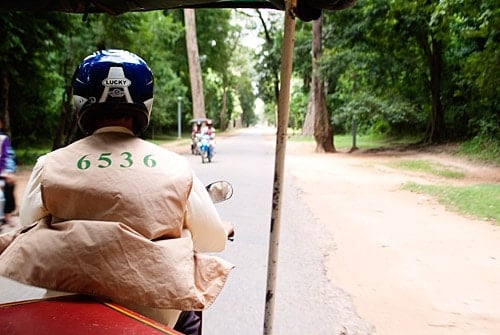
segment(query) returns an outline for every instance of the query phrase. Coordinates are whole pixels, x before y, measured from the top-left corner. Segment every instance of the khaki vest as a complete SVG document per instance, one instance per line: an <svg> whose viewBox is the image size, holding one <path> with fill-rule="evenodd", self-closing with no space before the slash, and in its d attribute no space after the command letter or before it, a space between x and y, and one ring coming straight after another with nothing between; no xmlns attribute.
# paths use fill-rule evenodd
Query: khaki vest
<svg viewBox="0 0 500 335"><path fill-rule="evenodd" d="M192 172L186 160L157 146L123 133L101 133L93 135L47 155L42 173L42 197L45 208L53 215L35 223L31 229L17 232L9 238L0 239L5 248L0 257L0 274L25 283L55 290L88 294L128 304L183 310L200 310L211 305L224 285L232 265L216 257L194 252L190 232L182 227L186 204L192 184Z"/></svg>
<svg viewBox="0 0 500 335"><path fill-rule="evenodd" d="M186 206L192 183L192 171L186 160L153 144L138 139L131 135L122 133L100 133L75 143L67 149L55 151L46 157L42 180L42 196L44 205L57 221L79 219L121 222L151 240L162 238L180 238Z"/></svg>

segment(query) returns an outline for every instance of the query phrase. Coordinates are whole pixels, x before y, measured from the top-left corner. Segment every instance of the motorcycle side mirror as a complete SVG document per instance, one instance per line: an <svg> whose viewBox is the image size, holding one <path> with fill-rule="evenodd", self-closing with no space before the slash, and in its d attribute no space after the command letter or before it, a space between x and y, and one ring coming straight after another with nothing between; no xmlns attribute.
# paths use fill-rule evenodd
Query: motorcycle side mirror
<svg viewBox="0 0 500 335"><path fill-rule="evenodd" d="M233 188L231 184L229 182L225 181L216 181L206 186L206 189L213 203L217 203L225 201L231 198L233 194Z"/></svg>

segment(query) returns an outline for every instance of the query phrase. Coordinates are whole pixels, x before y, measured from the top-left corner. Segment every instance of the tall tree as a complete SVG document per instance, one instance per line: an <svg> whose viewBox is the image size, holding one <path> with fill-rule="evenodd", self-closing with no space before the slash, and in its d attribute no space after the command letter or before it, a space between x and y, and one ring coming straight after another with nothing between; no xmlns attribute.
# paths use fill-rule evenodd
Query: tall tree
<svg viewBox="0 0 500 335"><path fill-rule="evenodd" d="M170 130L177 130L178 124L178 97L181 97L182 116L181 123L186 123L192 116L185 112L190 110L189 85L187 61L187 55L185 47L185 34L183 26L182 10L176 11L155 11L143 13L129 13L140 16L140 25L132 43L129 44L129 49L144 58L152 70L155 77L155 99L149 127L146 135L152 137L156 134L168 132Z"/></svg>
<svg viewBox="0 0 500 335"><path fill-rule="evenodd" d="M320 76L318 62L322 55L322 15L321 17L313 22L312 55L312 65L313 69L312 86L311 84L312 92L311 96L313 103L311 104L314 109L314 136L316 143L316 152L336 152L333 143L333 128L330 122L330 119L326 104L324 81Z"/></svg>
<svg viewBox="0 0 500 335"><path fill-rule="evenodd" d="M186 36L186 45L188 56L189 72L190 76L193 113L193 118L201 118L206 116L201 67L198 48L198 44L196 30L196 26L195 9L184 9L185 32Z"/></svg>
<svg viewBox="0 0 500 335"><path fill-rule="evenodd" d="M3 113L2 117L8 118L12 123L6 126L11 129L13 141L16 146L22 141L34 142L48 134L52 134L57 122L57 108L63 80L58 73L58 67L61 56L53 52L63 49L63 36L60 31L67 31L71 29L67 15L58 13L33 13L5 12L0 14L0 34L4 37L0 45L0 61L2 92L0 104Z"/></svg>
<svg viewBox="0 0 500 335"><path fill-rule="evenodd" d="M301 134L305 136L314 136L314 112L312 94L312 66L313 62L311 60L312 36L312 23L310 22L297 21L295 37L294 60L294 70L295 76L299 76L302 82L302 86L300 91L297 91L292 94L291 104L296 100L301 101L302 99L305 104L297 106L291 105L291 117L293 116L292 111L292 106L298 110L296 110L298 121L301 120ZM300 122L296 125L300 128Z"/></svg>
<svg viewBox="0 0 500 335"><path fill-rule="evenodd" d="M444 103L449 109L453 122L449 134L453 134L460 138L467 137L482 141L484 145L499 143L500 133L500 82L500 50L499 45L500 7L496 0L484 0L479 3L471 0L447 2L450 22L450 41L446 50L446 69L451 70L444 78L446 91Z"/></svg>
<svg viewBox="0 0 500 335"><path fill-rule="evenodd" d="M197 32L197 36L200 53L200 59L202 62L203 81L205 97L206 116L210 118L214 119L215 125L223 131L226 127L226 122L231 110L230 99L229 95L231 90L230 61L235 48L236 39L232 36L234 28L230 25L231 11L222 9L201 9L196 11L196 20L197 26L205 27Z"/></svg>
<svg viewBox="0 0 500 335"><path fill-rule="evenodd" d="M425 143L433 143L443 141L446 137L446 132L444 120L444 111L441 100L443 65L444 39L447 37L448 27L444 19L447 14L438 2L433 2L425 0L420 0L412 3L402 0L394 1L393 13L395 21L395 30L400 34L401 38L415 41L423 54L426 61L428 84L431 100L431 113L428 126L424 140Z"/></svg>
<svg viewBox="0 0 500 335"><path fill-rule="evenodd" d="M444 59L449 30L446 18L450 12L439 6L444 2L421 0L411 1L395 0L388 2L384 0L359 0L353 9L328 16L327 31L326 35L335 37L325 38L327 45L325 49L326 56L322 61L322 72L328 80L328 88L332 94L327 99L335 108L336 113L334 118L337 123L343 122L345 130L354 116L364 132L392 132L400 134L406 131L425 132L425 120L428 120L427 132L424 138L425 143L438 142L446 138L445 117L445 108L442 103L443 91L443 74L446 69L446 63ZM355 84L357 89L353 90Z"/></svg>
<svg viewBox="0 0 500 335"><path fill-rule="evenodd" d="M264 41L263 48L256 65L258 77L257 80L259 95L265 103L265 111L266 117L271 124L276 124L277 118L277 107L279 96L279 86L280 80L279 76L280 70L280 60L282 41L283 30L282 26L279 22L283 17L270 15L266 19L262 12L258 10L257 13L263 29L262 33Z"/></svg>

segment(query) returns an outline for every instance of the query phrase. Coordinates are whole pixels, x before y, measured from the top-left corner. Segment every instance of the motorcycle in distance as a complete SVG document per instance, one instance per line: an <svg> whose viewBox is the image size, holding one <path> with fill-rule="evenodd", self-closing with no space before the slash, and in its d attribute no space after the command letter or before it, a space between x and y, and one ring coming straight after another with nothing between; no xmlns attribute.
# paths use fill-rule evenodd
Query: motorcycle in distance
<svg viewBox="0 0 500 335"><path fill-rule="evenodd" d="M54 295L47 295L45 289L25 285L0 276L1 284L9 287L5 290L0 290L0 334L5 335L21 334L26 335L51 334L82 334L107 335L130 334L155 335L167 334L172 335L182 335L181 333L151 319L114 303L99 298L73 293L61 293ZM206 189L213 203L223 202L231 198L233 194L233 187L228 181L217 181L207 185ZM234 229L228 230L228 239L233 242L234 236Z"/></svg>
<svg viewBox="0 0 500 335"><path fill-rule="evenodd" d="M212 120L207 118L201 117L203 118L194 118L189 121L192 126L191 141L191 153L194 155L199 155L200 153L198 145L199 143L202 131L202 126L208 122Z"/></svg>
<svg viewBox="0 0 500 335"><path fill-rule="evenodd" d="M210 136L206 134L202 134L199 136L198 145L198 151L201 156L202 162L202 163L211 162L213 155L213 147L211 143L212 140Z"/></svg>

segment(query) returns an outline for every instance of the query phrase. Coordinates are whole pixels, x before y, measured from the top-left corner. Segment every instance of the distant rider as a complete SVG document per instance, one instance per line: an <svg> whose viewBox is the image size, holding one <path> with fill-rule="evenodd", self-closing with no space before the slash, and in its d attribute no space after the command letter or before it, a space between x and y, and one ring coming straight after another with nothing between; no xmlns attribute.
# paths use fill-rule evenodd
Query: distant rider
<svg viewBox="0 0 500 335"><path fill-rule="evenodd" d="M213 126L213 121L209 119L205 123L201 130L201 134L207 136L209 139L209 143L211 152L213 155L215 148L215 137L216 131L214 127Z"/></svg>

